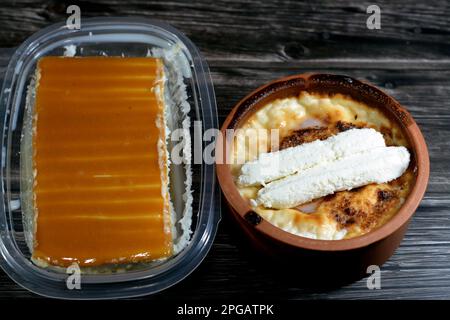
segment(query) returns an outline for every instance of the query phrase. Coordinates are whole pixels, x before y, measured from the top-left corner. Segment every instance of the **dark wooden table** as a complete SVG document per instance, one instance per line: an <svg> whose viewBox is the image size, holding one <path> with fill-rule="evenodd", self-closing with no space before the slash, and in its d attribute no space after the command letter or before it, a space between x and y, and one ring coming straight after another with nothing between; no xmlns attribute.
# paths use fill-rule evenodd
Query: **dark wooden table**
<svg viewBox="0 0 450 320"><path fill-rule="evenodd" d="M420 4L415 1L375 1L381 7L381 30L369 30L366 25L368 3L357 1L310 1L302 3L294 1L210 1L125 1L114 0L100 1L48 1L16 0L1 2L0 9L0 77L2 77L13 48L34 32L52 23L66 19L65 8L71 4L80 4L83 16L131 16L136 15L164 20L181 30L198 46L210 65L217 98L219 117L221 123L234 104L251 90L268 81L282 76L310 71L319 71L346 74L371 81L391 94L409 109L421 128L428 143L431 160L431 175L427 193L413 219L402 245L395 254L382 268L382 290L367 290L365 279L342 287L330 289L318 289L298 281L280 280L249 255L226 215L226 207L222 206L223 220L211 251L199 268L184 281L162 293L142 299L179 299L249 297L259 297L285 299L450 299L450 63L450 4L445 1L427 0ZM0 270L0 298L39 298L16 285Z"/></svg>

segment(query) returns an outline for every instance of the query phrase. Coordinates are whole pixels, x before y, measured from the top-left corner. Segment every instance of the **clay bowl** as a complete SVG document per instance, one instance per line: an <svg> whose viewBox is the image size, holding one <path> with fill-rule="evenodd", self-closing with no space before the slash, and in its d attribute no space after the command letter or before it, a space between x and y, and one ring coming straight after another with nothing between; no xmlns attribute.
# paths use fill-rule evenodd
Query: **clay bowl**
<svg viewBox="0 0 450 320"><path fill-rule="evenodd" d="M238 192L227 164L216 164L218 179L229 208L232 219L237 224L254 246L268 256L276 257L277 264L283 261L296 268L305 268L309 271L317 271L323 274L323 268L331 268L343 278L358 278L366 274L369 265L381 266L394 252L401 242L409 222L425 193L429 176L429 157L426 144L419 128L409 113L394 99L374 86L346 76L327 74L301 74L278 79L257 89L245 97L235 106L226 119L221 129L223 136L225 136L225 130L238 128L241 121L272 100L298 95L302 91L325 93L340 93L348 95L354 99L381 110L389 118L397 122L410 143L410 151L416 167L415 183L410 194L396 215L381 227L362 236L350 239L336 240L317 240L301 237L284 231L274 226L256 214ZM226 143L215 151L219 160L230 146Z"/></svg>

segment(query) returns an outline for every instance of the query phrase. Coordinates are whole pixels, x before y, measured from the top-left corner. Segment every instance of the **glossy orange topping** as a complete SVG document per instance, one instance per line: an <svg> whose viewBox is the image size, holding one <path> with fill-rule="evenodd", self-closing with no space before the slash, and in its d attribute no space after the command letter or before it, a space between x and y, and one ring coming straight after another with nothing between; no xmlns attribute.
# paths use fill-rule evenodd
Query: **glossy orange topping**
<svg viewBox="0 0 450 320"><path fill-rule="evenodd" d="M161 191L167 184L167 170L162 164L167 156L165 149L158 151L158 139L164 141L162 86L159 81L163 71L162 61L152 58L86 57L80 58L44 57L38 63L38 77L34 112L33 159L35 174L33 190L35 210L37 215L35 241L33 256L34 260L64 267L76 262L81 266L95 266L111 263L143 262L170 256L172 251L168 194Z"/></svg>

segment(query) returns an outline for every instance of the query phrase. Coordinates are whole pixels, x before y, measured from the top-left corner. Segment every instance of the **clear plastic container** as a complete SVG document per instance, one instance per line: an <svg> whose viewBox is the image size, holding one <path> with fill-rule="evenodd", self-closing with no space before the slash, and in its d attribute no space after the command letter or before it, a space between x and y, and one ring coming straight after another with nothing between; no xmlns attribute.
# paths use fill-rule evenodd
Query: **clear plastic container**
<svg viewBox="0 0 450 320"><path fill-rule="evenodd" d="M187 276L202 262L212 244L220 217L219 193L216 183L214 166L209 164L192 164L193 217L191 229L192 233L189 245L173 257L161 263L150 264L117 272L81 274L81 289L68 289L67 280L70 275L60 271L38 267L30 261L31 254L25 240L27 226L22 223L22 208L24 203L23 178L21 162L21 141L27 127L25 123L27 88L35 71L37 60L41 57L51 55L61 56L75 50L77 56L144 56L162 49L166 50L177 49L172 57L185 86L188 98L191 136L194 125L200 126L203 131L218 127L216 104L213 88L207 64L191 41L174 28L160 22L135 18L98 18L82 20L81 30L70 30L62 23L51 26L37 33L28 39L17 49L10 62L6 72L0 99L0 122L2 126L1 189L2 203L0 207L0 265L11 278L26 289L45 296L72 299L100 299L130 297L155 293L173 285ZM185 166L172 164L170 169L172 177L171 190L174 205L179 211L183 211L183 189ZM180 119L173 115L172 128L181 127ZM199 142L204 149L206 143L198 139L191 146Z"/></svg>

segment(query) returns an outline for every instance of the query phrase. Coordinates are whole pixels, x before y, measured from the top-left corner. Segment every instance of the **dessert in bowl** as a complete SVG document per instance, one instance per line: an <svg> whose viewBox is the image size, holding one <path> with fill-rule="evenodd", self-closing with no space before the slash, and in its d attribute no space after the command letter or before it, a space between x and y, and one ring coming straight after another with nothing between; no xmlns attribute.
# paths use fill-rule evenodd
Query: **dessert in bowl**
<svg viewBox="0 0 450 320"><path fill-rule="evenodd" d="M267 252L277 252L287 249L290 253L322 252L322 256L329 252L339 253L359 251L348 262L357 258L360 266L384 262L399 244L409 220L422 198L426 188L429 172L428 152L421 132L408 112L394 99L373 86L345 76L321 74L310 74L287 77L270 83L256 90L239 102L222 125L223 134L233 128L234 134L219 150L219 158L224 162L217 164L219 181L234 218L255 242Z"/></svg>

